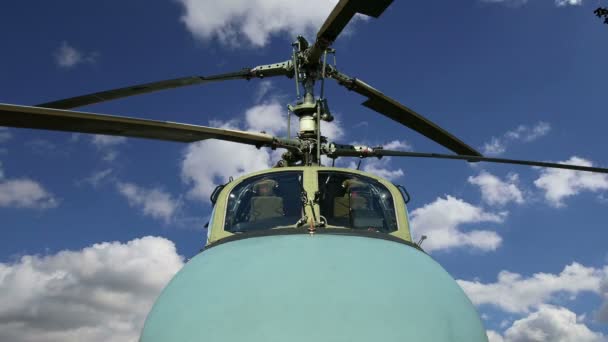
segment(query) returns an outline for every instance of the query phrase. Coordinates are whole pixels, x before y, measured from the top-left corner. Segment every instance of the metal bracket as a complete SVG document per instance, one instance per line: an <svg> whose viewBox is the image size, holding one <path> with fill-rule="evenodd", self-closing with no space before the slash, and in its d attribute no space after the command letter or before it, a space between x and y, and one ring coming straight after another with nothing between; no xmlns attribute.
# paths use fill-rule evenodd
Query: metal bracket
<svg viewBox="0 0 608 342"><path fill-rule="evenodd" d="M294 76L294 68L292 60L289 60L279 63L270 64L257 66L250 71L253 77L263 78L266 77L279 76L284 75L290 78Z"/></svg>

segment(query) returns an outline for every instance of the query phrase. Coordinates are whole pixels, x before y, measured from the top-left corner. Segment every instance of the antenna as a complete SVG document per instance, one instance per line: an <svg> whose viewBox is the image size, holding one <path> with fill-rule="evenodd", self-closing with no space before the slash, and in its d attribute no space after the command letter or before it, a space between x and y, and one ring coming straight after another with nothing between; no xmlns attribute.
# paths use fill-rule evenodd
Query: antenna
<svg viewBox="0 0 608 342"><path fill-rule="evenodd" d="M427 239L427 236L426 235L422 235L418 242L417 243L418 246L421 247L423 242Z"/></svg>

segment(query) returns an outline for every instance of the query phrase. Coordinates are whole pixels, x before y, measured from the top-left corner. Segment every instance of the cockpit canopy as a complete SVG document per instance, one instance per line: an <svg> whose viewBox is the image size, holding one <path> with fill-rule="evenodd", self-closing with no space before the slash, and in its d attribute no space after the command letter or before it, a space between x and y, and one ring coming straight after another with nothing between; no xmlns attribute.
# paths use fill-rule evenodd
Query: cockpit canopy
<svg viewBox="0 0 608 342"><path fill-rule="evenodd" d="M240 233L284 227L294 227L306 213L306 206L311 206L307 201L312 200L320 215L319 219L329 227L339 227L388 233L397 231L398 227L393 198L387 187L375 179L354 173L334 171L318 171L317 176L317 185L315 193L306 192L304 184L304 173L300 171L284 171L264 174L247 178L234 187L229 193L223 230L233 233Z"/></svg>
<svg viewBox="0 0 608 342"><path fill-rule="evenodd" d="M395 213L395 208L392 196L386 187L378 181L368 177L341 172L327 171L318 172L319 193L318 198L321 215L327 220L327 225L389 233L398 229Z"/></svg>
<svg viewBox="0 0 608 342"><path fill-rule="evenodd" d="M230 193L228 199L228 204L224 230L234 233L238 233L275 228L281 226L293 226L302 216L302 205L301 196L302 192L303 172L299 171L286 172L266 174L249 178L237 185Z"/></svg>

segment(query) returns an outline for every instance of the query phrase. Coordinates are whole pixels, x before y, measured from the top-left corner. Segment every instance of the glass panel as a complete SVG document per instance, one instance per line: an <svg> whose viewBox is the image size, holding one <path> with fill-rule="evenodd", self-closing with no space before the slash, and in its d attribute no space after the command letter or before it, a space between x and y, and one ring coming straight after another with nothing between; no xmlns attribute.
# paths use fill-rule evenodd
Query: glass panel
<svg viewBox="0 0 608 342"><path fill-rule="evenodd" d="M205 242L209 243L213 227L213 224L216 210L217 206L214 206L210 215L209 221L207 224L207 241Z"/></svg>
<svg viewBox="0 0 608 342"><path fill-rule="evenodd" d="M378 181L368 177L342 172L319 172L319 202L321 213L330 225L380 232L392 232L397 230L397 225L393 199L388 189Z"/></svg>
<svg viewBox="0 0 608 342"><path fill-rule="evenodd" d="M269 174L253 177L245 180L236 186L229 195L225 227L226 231L236 233L270 229L282 226L294 225L302 216L301 190L302 186L302 172L296 172L292 171Z"/></svg>

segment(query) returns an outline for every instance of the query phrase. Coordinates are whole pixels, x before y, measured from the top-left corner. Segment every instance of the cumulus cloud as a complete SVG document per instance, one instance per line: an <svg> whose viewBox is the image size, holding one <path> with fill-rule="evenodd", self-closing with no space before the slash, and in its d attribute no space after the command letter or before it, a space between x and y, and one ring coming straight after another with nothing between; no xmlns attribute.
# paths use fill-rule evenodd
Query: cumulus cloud
<svg viewBox="0 0 608 342"><path fill-rule="evenodd" d="M555 0L555 4L559 7L570 6L578 6L582 5L582 0Z"/></svg>
<svg viewBox="0 0 608 342"><path fill-rule="evenodd" d="M238 0L224 1L202 0L179 0L184 10L181 20L195 38L205 41L217 39L222 43L234 46L241 43L258 47L266 45L270 37L283 33L289 34L291 39L299 35L311 35L320 27L338 1L318 0L301 1L289 0Z"/></svg>
<svg viewBox="0 0 608 342"><path fill-rule="evenodd" d="M258 149L252 146L217 140L207 140L190 144L185 148L181 164L181 175L184 182L192 187L189 193L189 197L209 203L209 197L216 186L227 182L230 177L236 178L246 174L270 168L279 160L284 150ZM231 129L238 129L257 132L262 131L278 136L286 135L286 108L282 106L276 96L255 105L244 112L244 120L236 119L228 121L211 121L209 126ZM330 123L322 122L321 127L323 135L331 140L338 139L344 135L344 131L338 118L337 119ZM258 90L258 99L263 99L270 84L261 84Z"/></svg>
<svg viewBox="0 0 608 342"><path fill-rule="evenodd" d="M84 182L88 183L94 187L96 187L109 178L113 171L113 169L109 168L106 169L94 172L88 177L84 179Z"/></svg>
<svg viewBox="0 0 608 342"><path fill-rule="evenodd" d="M127 142L127 138L118 136L100 135L95 134L90 136L91 142L102 154L102 160L109 162L114 161L118 157L119 153L116 148L118 146ZM78 137L78 135L73 135L73 137Z"/></svg>
<svg viewBox="0 0 608 342"><path fill-rule="evenodd" d="M100 148L104 147L113 146L119 145L125 143L127 139L124 137L119 136L99 135L96 134L91 136L91 140L94 145Z"/></svg>
<svg viewBox="0 0 608 342"><path fill-rule="evenodd" d="M392 181L396 180L404 176L404 171L400 168L395 168L391 165L392 159L391 157L385 157L381 159L370 158L363 161L363 171L365 171L386 179ZM401 140L393 140L383 145L384 149L390 150L411 151L412 147L407 141Z"/></svg>
<svg viewBox="0 0 608 342"><path fill-rule="evenodd" d="M45 209L52 208L58 206L58 200L41 185L37 182L27 178L17 179L2 179L3 174L0 169L0 207L26 208Z"/></svg>
<svg viewBox="0 0 608 342"><path fill-rule="evenodd" d="M400 168L394 169L391 164L391 157L386 157L381 159L371 158L360 160L361 164L360 170L367 172L386 179L392 181L394 181L404 176L404 171ZM338 162L336 166L339 167L343 167L353 169L357 169L358 165L358 162L350 161L348 163ZM327 163L324 161L325 164L331 164Z"/></svg>
<svg viewBox="0 0 608 342"><path fill-rule="evenodd" d="M183 265L183 258L177 254L175 246L171 241L158 237L146 237L125 243L111 242L96 244L79 251L64 251L48 256L27 255L14 263L0 263L0 340L18 342L41 341L93 341L137 341L145 318L160 291Z"/></svg>
<svg viewBox="0 0 608 342"><path fill-rule="evenodd" d="M397 180L405 175L403 169L399 168L394 168L391 157L385 157L381 159L373 158L368 158L361 160L360 159L361 165L360 169L391 181ZM392 140L382 145L382 148L390 150L412 151L412 146L407 141L401 140ZM357 168L358 163L351 160L345 163L338 161L337 166L354 169ZM363 142L351 142L350 145L356 145L377 146L377 144L371 144ZM323 161L326 165L329 159Z"/></svg>
<svg viewBox="0 0 608 342"><path fill-rule="evenodd" d="M498 332L491 330L489 330L486 332L488 337L489 342L504 342L503 336L498 333Z"/></svg>
<svg viewBox="0 0 608 342"><path fill-rule="evenodd" d="M217 184L222 184L227 182L229 177L238 177L249 173L266 169L271 167L271 153L264 149L257 149L252 146L234 143L215 140L209 140L191 144L186 148L181 165L181 171L183 180L188 184L192 185L189 195L193 198L203 201L209 202L209 196Z"/></svg>
<svg viewBox="0 0 608 342"><path fill-rule="evenodd" d="M171 220L181 204L179 200L174 198L168 193L160 189L147 189L136 185L132 183L127 183L119 182L117 184L117 188L120 193L128 199L129 205L140 208L143 212L143 214L157 219L161 219L168 223Z"/></svg>
<svg viewBox="0 0 608 342"><path fill-rule="evenodd" d="M489 342L542 342L546 341L559 342L605 342L606 338L602 333L592 331L584 324L579 322L579 317L573 312L565 308L551 305L542 305L534 312L525 317L514 322L513 325L506 330L503 336L495 332L488 332Z"/></svg>
<svg viewBox="0 0 608 342"><path fill-rule="evenodd" d="M507 147L513 143L518 142L528 143L536 140L548 134L551 129L551 125L546 122L539 122L532 127L525 125L521 125L516 128L505 133L499 137L492 137L490 141L484 144L483 148L483 153L489 155L498 155L504 153L507 149Z"/></svg>
<svg viewBox="0 0 608 342"><path fill-rule="evenodd" d="M492 283L484 283L477 281L458 280L459 284L475 305L490 305L495 306L506 312L515 313L527 313L543 304L556 299L559 294L568 294L573 297L582 292L588 292L599 293L600 283L605 275L603 270L584 266L578 263L572 263L564 268L560 274L542 273L537 273L529 277L525 277L520 274L507 271L501 271L496 282Z"/></svg>
<svg viewBox="0 0 608 342"><path fill-rule="evenodd" d="M368 159L363 161L363 171L368 172L375 175L386 179L392 181L404 176L404 172L401 168L393 169L390 164L391 162L391 158L384 158L382 159Z"/></svg>
<svg viewBox="0 0 608 342"><path fill-rule="evenodd" d="M512 174L508 175L506 180L504 181L497 177L486 171L482 171L476 176L467 178L469 183L479 186L482 196L483 201L490 205L505 205L511 202L519 204L525 203L522 191L518 187L518 174Z"/></svg>
<svg viewBox="0 0 608 342"><path fill-rule="evenodd" d="M286 132L287 127L286 110L276 99L269 102L256 105L248 109L245 113L245 118L247 126L249 130L259 132L263 131L272 135L277 135L280 133Z"/></svg>
<svg viewBox="0 0 608 342"><path fill-rule="evenodd" d="M483 230L462 231L462 225L484 223L502 223L506 215L504 212L498 213L487 212L482 209L464 201L448 195L444 198L438 198L433 202L411 212L411 224L412 230L418 237L425 235L429 238L425 243L424 248L428 251L466 247L486 251L491 251L497 249L503 240L495 231Z"/></svg>
<svg viewBox="0 0 608 342"><path fill-rule="evenodd" d="M68 44L66 41L63 41L58 49L55 51L54 56L57 65L63 68L70 68L83 63L93 63L96 61L98 54L93 52L94 53L85 53Z"/></svg>
<svg viewBox="0 0 608 342"><path fill-rule="evenodd" d="M340 120L334 115L335 119L331 122L321 122L321 131L322 135L327 137L331 141L339 140L345 136L345 132L343 128Z"/></svg>
<svg viewBox="0 0 608 342"><path fill-rule="evenodd" d="M412 150L412 146L406 141L398 140L393 140L383 145L383 148L389 150L393 150L410 151Z"/></svg>
<svg viewBox="0 0 608 342"><path fill-rule="evenodd" d="M270 151L266 149L258 149L253 146L218 140L206 140L190 144L186 147L181 164L181 173L183 181L192 186L188 196L209 203L209 197L216 185L226 183L230 177L236 178L249 173L270 168L280 157L282 150ZM258 132L263 131L273 135L279 135L286 132L286 112L275 97L265 102L256 104L244 112L244 125L237 119L225 122L219 121L211 121L210 126L230 129L241 129ZM271 83L262 83L258 89L258 100L263 99Z"/></svg>
<svg viewBox="0 0 608 342"><path fill-rule="evenodd" d="M564 170L558 169L541 169L541 174L539 178L534 181L535 186L544 191L544 195L548 203L556 207L560 207L564 206L564 199L578 194L584 191L596 192L608 189L608 175L588 172ZM574 156L569 159L560 163L571 164L585 166L593 166L593 162L579 157Z"/></svg>
<svg viewBox="0 0 608 342"><path fill-rule="evenodd" d="M256 103L260 103L266 97L267 97L274 88L273 83L271 80L261 80L260 82L259 80L259 85L254 97Z"/></svg>

